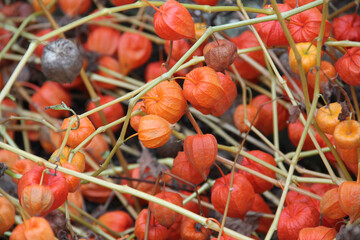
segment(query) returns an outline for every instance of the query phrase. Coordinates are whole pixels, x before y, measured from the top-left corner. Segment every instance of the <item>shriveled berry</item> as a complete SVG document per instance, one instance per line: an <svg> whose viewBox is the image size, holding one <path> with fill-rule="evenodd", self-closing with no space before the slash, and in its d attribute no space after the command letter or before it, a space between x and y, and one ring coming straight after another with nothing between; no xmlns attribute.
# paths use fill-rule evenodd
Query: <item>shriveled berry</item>
<svg viewBox="0 0 360 240"><path fill-rule="evenodd" d="M42 70L44 74L48 79L56 81L60 83L72 83L74 79L78 76L83 65L83 58L78 48L72 41L65 39L59 39L56 41L52 42L48 45L44 47L44 50L42 56Z"/></svg>

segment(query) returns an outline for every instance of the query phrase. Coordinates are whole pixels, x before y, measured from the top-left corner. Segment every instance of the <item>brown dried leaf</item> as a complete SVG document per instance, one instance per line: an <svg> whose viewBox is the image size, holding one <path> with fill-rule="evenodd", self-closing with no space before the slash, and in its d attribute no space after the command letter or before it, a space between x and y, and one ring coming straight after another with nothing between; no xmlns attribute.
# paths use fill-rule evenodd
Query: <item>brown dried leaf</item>
<svg viewBox="0 0 360 240"><path fill-rule="evenodd" d="M346 101L344 101L340 103L341 107L342 107L341 112L338 117L338 120L343 121L347 119L348 116L349 118L350 113L349 108Z"/></svg>
<svg viewBox="0 0 360 240"><path fill-rule="evenodd" d="M140 171L140 176L141 176L145 177L149 175L155 177L155 178L161 173L159 172L163 172L168 169L167 166L162 164L158 163L157 159L152 156L148 148L147 148L142 145L142 152L140 157L138 160ZM145 171L147 168L148 166L149 170L146 174L146 176L144 176Z"/></svg>
<svg viewBox="0 0 360 240"><path fill-rule="evenodd" d="M327 81L326 84L322 84L321 88L323 97L324 97L325 101L329 104L331 101L331 97L335 88L334 83L331 81Z"/></svg>
<svg viewBox="0 0 360 240"><path fill-rule="evenodd" d="M225 227L232 229L237 232L247 236L249 236L258 228L259 224L260 215L255 213L250 215L248 213L244 220L237 218L226 217L226 220ZM222 222L223 215L217 212L215 212L215 218L219 220L219 222Z"/></svg>
<svg viewBox="0 0 360 240"><path fill-rule="evenodd" d="M289 109L289 117L287 122L290 123L295 123L299 117L299 116L301 112L299 107L297 106L291 106Z"/></svg>

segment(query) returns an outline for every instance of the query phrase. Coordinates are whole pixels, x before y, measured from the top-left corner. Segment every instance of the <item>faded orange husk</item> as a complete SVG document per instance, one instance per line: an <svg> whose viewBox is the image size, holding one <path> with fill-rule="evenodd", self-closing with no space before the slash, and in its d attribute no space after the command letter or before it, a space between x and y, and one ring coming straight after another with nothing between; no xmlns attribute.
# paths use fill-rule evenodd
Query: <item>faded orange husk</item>
<svg viewBox="0 0 360 240"><path fill-rule="evenodd" d="M54 201L54 196L52 191L49 187L45 186L37 185L32 185L24 188L20 197L21 197L21 206L32 216L40 216L47 212L52 206Z"/></svg>
<svg viewBox="0 0 360 240"><path fill-rule="evenodd" d="M322 198L320 202L320 213L325 217L332 219L339 219L345 217L347 214L341 209L339 201L339 197L338 188L334 188L327 191Z"/></svg>

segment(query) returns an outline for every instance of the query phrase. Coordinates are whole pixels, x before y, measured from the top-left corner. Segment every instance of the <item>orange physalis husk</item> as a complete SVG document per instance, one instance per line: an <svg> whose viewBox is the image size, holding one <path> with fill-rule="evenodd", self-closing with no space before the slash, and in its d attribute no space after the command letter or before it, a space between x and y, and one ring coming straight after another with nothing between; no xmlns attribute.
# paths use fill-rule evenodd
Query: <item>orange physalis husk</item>
<svg viewBox="0 0 360 240"><path fill-rule="evenodd" d="M201 108L209 109L213 108L218 101L224 96L224 89L222 88L220 80L216 72L212 69L208 67L200 67L196 68L186 75L183 87L183 94L186 99L196 108L200 107Z"/></svg>
<svg viewBox="0 0 360 240"><path fill-rule="evenodd" d="M339 195L339 201L341 208L350 218L350 223L354 223L360 216L360 183L358 182L353 182L347 181L342 183L339 187L338 191Z"/></svg>
<svg viewBox="0 0 360 240"><path fill-rule="evenodd" d="M170 123L161 117L156 115L146 115L140 119L138 130L139 135L138 137L145 147L150 148L156 148L161 146L167 142L170 138L171 136L171 132Z"/></svg>
<svg viewBox="0 0 360 240"><path fill-rule="evenodd" d="M324 194L324 195L320 201L320 212L322 216L332 219L337 219L344 218L347 214L341 209L339 201L339 197L338 188L334 188L329 190Z"/></svg>
<svg viewBox="0 0 360 240"><path fill-rule="evenodd" d="M138 33L125 32L119 39L118 44L118 57L121 68L124 75L127 75L131 71L145 64L149 59L151 55L152 51L152 44L150 40L142 35Z"/></svg>
<svg viewBox="0 0 360 240"><path fill-rule="evenodd" d="M351 149L358 148L360 145L360 123L354 120L347 120L340 122L335 128L333 134L335 141L336 146L342 148Z"/></svg>
<svg viewBox="0 0 360 240"><path fill-rule="evenodd" d="M166 40L176 40L185 38L187 39L191 39L195 37L195 29L194 22L190 14L186 8L178 2L173 0L170 0L164 3L160 8L154 15L154 19L153 23L155 30L158 36Z"/></svg>
<svg viewBox="0 0 360 240"><path fill-rule="evenodd" d="M309 228L304 228L300 231L299 235L298 240L305 240L316 239L327 240L331 240L335 239L337 232L334 228L330 228L322 226L317 226L319 227Z"/></svg>
<svg viewBox="0 0 360 240"><path fill-rule="evenodd" d="M174 81L164 81L159 84L152 89L145 95L144 100L145 105L147 113L156 115L160 116L172 124L176 123L184 114L187 107L187 103L182 93L182 89L178 83Z"/></svg>
<svg viewBox="0 0 360 240"><path fill-rule="evenodd" d="M66 145L72 148L76 148L79 144L92 134L95 130L95 128L92 123L89 119L88 117L83 117L85 118L80 119L80 126L76 129L74 129L70 130L70 132ZM70 120L75 117L73 115L72 117L64 119L62 124L61 129L66 130L69 125L70 121ZM64 131L60 133L62 137L61 141L63 141L66 132ZM75 123L70 127L75 128L77 126L78 122L76 120ZM88 145L90 143L88 142L84 147Z"/></svg>

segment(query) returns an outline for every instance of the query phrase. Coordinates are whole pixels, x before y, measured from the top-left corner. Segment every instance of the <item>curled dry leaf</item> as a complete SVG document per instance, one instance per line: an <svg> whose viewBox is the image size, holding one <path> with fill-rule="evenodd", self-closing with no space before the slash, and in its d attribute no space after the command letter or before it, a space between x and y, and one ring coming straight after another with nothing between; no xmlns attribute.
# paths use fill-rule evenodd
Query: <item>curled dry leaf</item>
<svg viewBox="0 0 360 240"><path fill-rule="evenodd" d="M287 122L290 123L295 123L299 117L301 112L298 106L291 106L289 109L289 117Z"/></svg>

